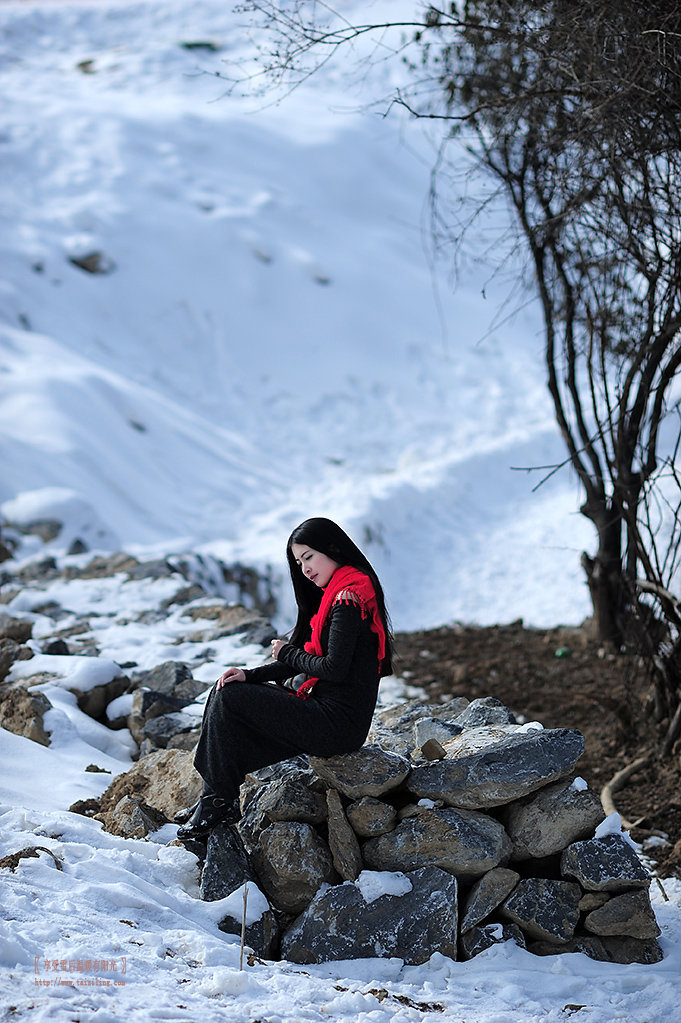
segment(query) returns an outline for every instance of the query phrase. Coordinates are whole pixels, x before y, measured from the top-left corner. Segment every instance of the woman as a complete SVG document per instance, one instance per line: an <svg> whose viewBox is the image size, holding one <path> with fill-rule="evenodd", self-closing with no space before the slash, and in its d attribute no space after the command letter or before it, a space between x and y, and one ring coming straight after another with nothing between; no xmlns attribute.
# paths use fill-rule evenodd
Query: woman
<svg viewBox="0 0 681 1023"><path fill-rule="evenodd" d="M325 518L309 518L294 530L287 543L287 557L298 610L297 621L290 640L272 640L272 661L254 669L228 668L217 681L208 699L194 764L204 780L203 794L186 823L177 832L181 839L203 838L217 823L235 823L239 818L239 788L247 773L302 753L326 757L358 750L366 740L377 698L379 679L392 671L392 636L382 588L371 564L341 527ZM291 688L293 676L301 676L295 688Z"/></svg>

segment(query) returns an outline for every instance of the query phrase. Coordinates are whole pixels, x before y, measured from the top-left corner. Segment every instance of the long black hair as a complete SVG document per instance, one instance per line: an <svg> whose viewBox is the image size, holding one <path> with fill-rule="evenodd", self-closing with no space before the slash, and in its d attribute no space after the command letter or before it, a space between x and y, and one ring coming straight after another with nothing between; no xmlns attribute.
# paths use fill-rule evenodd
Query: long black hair
<svg viewBox="0 0 681 1023"><path fill-rule="evenodd" d="M294 529L289 538L286 551L293 588L298 609L298 616L290 641L301 648L311 635L310 620L320 607L322 590L304 575L293 554L292 547L294 543L307 545L314 550L324 554L342 566L349 565L365 573L370 579L373 585L381 620L385 630L385 657L382 663L381 675L389 675L392 671L393 642L390 619L386 608L384 593L375 571L369 561L343 529L330 519L321 517L314 517L306 520Z"/></svg>

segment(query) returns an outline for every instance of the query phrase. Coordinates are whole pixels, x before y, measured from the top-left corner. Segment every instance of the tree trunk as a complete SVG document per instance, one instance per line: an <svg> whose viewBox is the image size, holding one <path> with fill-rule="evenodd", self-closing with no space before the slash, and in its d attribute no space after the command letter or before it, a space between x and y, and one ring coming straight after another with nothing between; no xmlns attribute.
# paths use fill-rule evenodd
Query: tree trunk
<svg viewBox="0 0 681 1023"><path fill-rule="evenodd" d="M585 552L581 555L581 563L585 571L591 597L596 634L601 641L620 649L624 640L622 611L626 602L626 589L621 558L621 517L610 510L608 514L594 515L583 507L582 512L595 522L598 532L599 544L597 553L593 558Z"/></svg>

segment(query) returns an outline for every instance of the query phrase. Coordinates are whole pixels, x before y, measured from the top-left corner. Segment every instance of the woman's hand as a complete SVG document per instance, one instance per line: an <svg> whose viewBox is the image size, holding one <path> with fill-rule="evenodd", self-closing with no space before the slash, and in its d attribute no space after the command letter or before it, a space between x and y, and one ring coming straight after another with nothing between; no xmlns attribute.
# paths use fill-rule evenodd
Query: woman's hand
<svg viewBox="0 0 681 1023"><path fill-rule="evenodd" d="M272 649L271 652L272 658L276 660L281 649L289 641L282 639L276 639L271 641L271 645Z"/></svg>
<svg viewBox="0 0 681 1023"><path fill-rule="evenodd" d="M227 669L218 679L216 683L216 689L218 691L230 682L245 681L246 678L244 670L241 668L232 666Z"/></svg>

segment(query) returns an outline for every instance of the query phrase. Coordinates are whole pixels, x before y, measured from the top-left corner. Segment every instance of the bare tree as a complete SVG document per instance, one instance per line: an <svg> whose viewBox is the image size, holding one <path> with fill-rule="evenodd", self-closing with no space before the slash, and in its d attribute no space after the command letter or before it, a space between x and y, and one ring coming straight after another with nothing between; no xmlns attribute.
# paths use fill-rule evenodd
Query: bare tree
<svg viewBox="0 0 681 1023"><path fill-rule="evenodd" d="M599 636L617 647L632 646L647 656L656 683L655 717L668 721L667 750L681 729L681 606L673 594L681 547L681 478L674 464L681 436L675 378L681 359L681 8L666 1L602 0L476 0L417 8L414 21L350 24L323 3L253 1L245 6L275 29L276 45L266 52L266 75L294 85L342 48L371 37L377 56L401 60L408 74L389 99L440 130L440 152L434 168L433 223L437 238L457 250L467 225L485 213L486 203L478 199L470 221L456 212L463 141L471 166L492 183L513 210L520 252L528 258L543 314L547 381L567 455L584 491L583 513L596 527L597 549L583 556Z"/></svg>

